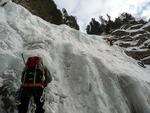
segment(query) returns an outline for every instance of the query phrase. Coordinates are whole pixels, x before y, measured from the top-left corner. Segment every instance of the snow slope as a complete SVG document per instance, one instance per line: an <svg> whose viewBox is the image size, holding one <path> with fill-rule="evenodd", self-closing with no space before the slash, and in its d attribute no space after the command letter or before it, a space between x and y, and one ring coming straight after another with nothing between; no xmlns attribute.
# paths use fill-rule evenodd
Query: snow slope
<svg viewBox="0 0 150 113"><path fill-rule="evenodd" d="M4 7L0 7L0 77L0 113L17 113L14 103L14 93L20 84L21 71L24 66L21 56L23 52L26 58L32 55L38 55L43 57L45 63L51 72L53 77L53 80L46 89L46 101L44 107L47 113L150 113L150 75L144 69L137 65L135 61L127 56L125 54L121 49L116 46L111 47L102 39L106 37L91 36L72 29L64 25L60 26L53 25L46 22L40 18L33 15L22 7L11 2L8 2Z"/></svg>

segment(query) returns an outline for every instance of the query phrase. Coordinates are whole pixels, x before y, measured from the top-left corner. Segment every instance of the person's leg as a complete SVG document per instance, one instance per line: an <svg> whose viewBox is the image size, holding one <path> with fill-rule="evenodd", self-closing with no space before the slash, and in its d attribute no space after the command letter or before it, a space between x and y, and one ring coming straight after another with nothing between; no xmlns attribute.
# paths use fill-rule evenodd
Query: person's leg
<svg viewBox="0 0 150 113"><path fill-rule="evenodd" d="M23 89L22 91L21 98L21 103L22 104L18 105L18 113L27 113L29 101L30 100L30 96L26 94L28 93Z"/></svg>
<svg viewBox="0 0 150 113"><path fill-rule="evenodd" d="M36 104L36 108L35 113L43 113L46 111L43 109L44 101L40 102L42 101L40 100L43 93L43 88L35 88L34 91L34 99Z"/></svg>

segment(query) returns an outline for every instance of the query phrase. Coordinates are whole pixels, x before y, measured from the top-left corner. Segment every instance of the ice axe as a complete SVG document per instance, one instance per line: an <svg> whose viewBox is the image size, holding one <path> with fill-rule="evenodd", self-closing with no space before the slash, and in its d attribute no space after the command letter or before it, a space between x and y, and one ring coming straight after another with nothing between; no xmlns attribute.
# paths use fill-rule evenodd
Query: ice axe
<svg viewBox="0 0 150 113"><path fill-rule="evenodd" d="M21 54L24 64L26 65L23 53Z"/></svg>

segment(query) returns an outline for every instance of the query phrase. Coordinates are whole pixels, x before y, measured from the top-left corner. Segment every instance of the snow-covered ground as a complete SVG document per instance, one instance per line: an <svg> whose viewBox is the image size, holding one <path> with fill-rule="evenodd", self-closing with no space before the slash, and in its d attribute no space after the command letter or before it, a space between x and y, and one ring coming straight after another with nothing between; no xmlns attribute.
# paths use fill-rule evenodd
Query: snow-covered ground
<svg viewBox="0 0 150 113"><path fill-rule="evenodd" d="M14 93L20 84L21 72L24 66L21 56L23 52L26 59L28 56L37 55L43 57L45 63L51 72L53 77L53 80L46 89L46 101L44 107L47 113L150 113L150 73L140 66L132 59L125 54L122 49L116 46L111 47L104 41L102 36L91 36L72 29L64 25L60 26L53 25L46 22L40 18L32 15L30 12L22 7L11 2L8 2L7 4L0 8L0 101L0 113L17 113L14 103Z"/></svg>

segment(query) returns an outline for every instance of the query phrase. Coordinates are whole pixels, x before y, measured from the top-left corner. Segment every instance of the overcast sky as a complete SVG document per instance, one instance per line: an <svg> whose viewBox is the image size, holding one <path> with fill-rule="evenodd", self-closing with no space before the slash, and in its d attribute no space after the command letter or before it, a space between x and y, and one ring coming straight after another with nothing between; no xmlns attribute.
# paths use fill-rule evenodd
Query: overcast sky
<svg viewBox="0 0 150 113"><path fill-rule="evenodd" d="M97 18L97 20L99 16L104 16L105 18L106 14L109 14L112 18L112 19L116 17L123 12L127 12L133 14L134 16L138 16L148 18L146 19L150 18L150 0L54 0L57 5L59 9L65 8L67 10L69 14L77 17L77 20L79 24L81 29L83 30L92 18Z"/></svg>

